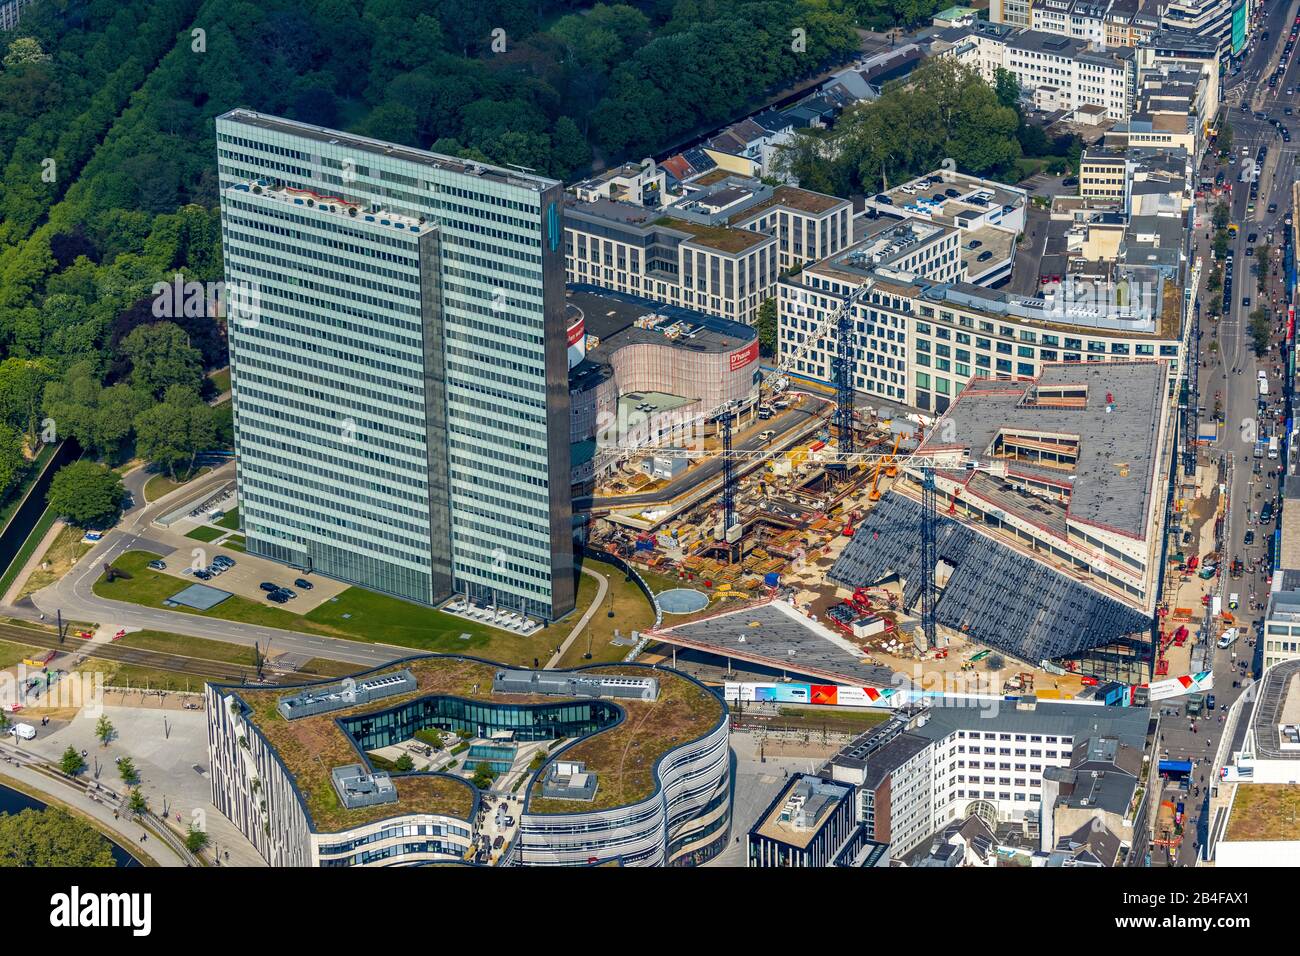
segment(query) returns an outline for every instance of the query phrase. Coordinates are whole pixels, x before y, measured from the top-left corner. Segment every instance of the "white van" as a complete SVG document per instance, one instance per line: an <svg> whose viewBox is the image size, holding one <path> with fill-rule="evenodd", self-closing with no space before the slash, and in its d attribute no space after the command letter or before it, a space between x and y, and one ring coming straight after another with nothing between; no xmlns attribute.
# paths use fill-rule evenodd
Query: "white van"
<svg viewBox="0 0 1300 956"><path fill-rule="evenodd" d="M16 723L10 730L10 734L16 737L26 740L33 740L36 736L36 729L31 725L24 723Z"/></svg>
<svg viewBox="0 0 1300 956"><path fill-rule="evenodd" d="M1238 628L1231 628L1226 631L1217 643L1217 647L1221 649L1226 649L1232 646L1238 639Z"/></svg>

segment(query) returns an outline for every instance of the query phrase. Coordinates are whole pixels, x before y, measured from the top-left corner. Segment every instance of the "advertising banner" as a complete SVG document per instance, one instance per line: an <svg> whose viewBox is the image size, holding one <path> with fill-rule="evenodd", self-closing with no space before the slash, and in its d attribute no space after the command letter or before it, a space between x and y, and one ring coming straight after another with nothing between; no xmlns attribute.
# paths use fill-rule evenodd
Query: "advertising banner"
<svg viewBox="0 0 1300 956"><path fill-rule="evenodd" d="M732 372L742 369L752 362L757 361L759 354L759 344L756 340L748 346L731 353L729 367Z"/></svg>
<svg viewBox="0 0 1300 956"><path fill-rule="evenodd" d="M1233 9L1231 19L1232 52L1234 56L1239 55L1245 47L1246 41L1246 4L1243 2Z"/></svg>

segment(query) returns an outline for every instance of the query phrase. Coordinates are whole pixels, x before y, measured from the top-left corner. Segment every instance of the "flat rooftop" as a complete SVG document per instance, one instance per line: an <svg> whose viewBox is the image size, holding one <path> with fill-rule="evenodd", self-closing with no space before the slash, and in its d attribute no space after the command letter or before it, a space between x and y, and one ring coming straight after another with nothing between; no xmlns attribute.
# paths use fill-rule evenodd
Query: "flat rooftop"
<svg viewBox="0 0 1300 956"><path fill-rule="evenodd" d="M398 800L377 806L346 809L339 800L330 776L334 768L359 763L370 765L338 723L341 718L385 710L425 696L449 696L506 704L555 704L566 699L554 696L493 693L493 680L502 665L472 658L434 655L409 659L363 673L368 679L408 670L418 683L414 691L351 707L286 721L276 705L289 688L224 685L220 689L244 702L246 719L273 747L294 781L317 832L335 832L399 814L425 812L469 819L477 791L468 781L446 774L391 774ZM656 701L602 698L606 703L624 710L626 719L551 755L584 762L588 771L599 775L601 786L595 802L584 809L613 807L643 799L655 790L654 764L665 751L711 732L725 712L722 702L702 685L674 671L622 664L580 669L585 673L641 677L651 674L660 682ZM526 812L543 814L572 811L569 803L530 799Z"/></svg>
<svg viewBox="0 0 1300 956"><path fill-rule="evenodd" d="M889 205L897 207L900 215L909 212L923 214L951 222L959 212L982 215L995 208L1008 207L1018 209L1026 205L1027 197L1023 190L993 181L955 171L937 170L929 174L898 185L882 193L890 199L890 204L879 204L874 197L882 194L868 194L866 202L885 208Z"/></svg>
<svg viewBox="0 0 1300 956"><path fill-rule="evenodd" d="M587 390L597 386L612 374L612 357L620 348L635 344L668 345L684 352L725 353L745 348L757 340L757 330L753 327L689 309L587 285L573 284L566 288L566 328L582 319L586 334L599 340L588 348L585 358L569 371L570 390Z"/></svg>
<svg viewBox="0 0 1300 956"><path fill-rule="evenodd" d="M1017 382L974 379L947 411L918 453L923 455L958 449L975 462L1005 461L1011 474L1052 483L1068 495L1068 516L1142 540L1148 533L1149 507L1157 479L1158 442L1169 378L1164 362L1046 364L1038 380ZM1045 452L1058 442L1071 449L1077 461L1059 466L1041 465L1026 457L1025 448L1033 436L1044 440ZM1012 437L1020 444L1016 450L1004 450ZM949 442L938 440L947 433L956 437Z"/></svg>
<svg viewBox="0 0 1300 956"><path fill-rule="evenodd" d="M860 650L826 626L810 619L782 602L772 601L654 631L656 640L721 656L727 656L794 674L848 684L867 684L886 687L906 687L910 684L890 669L868 664Z"/></svg>
<svg viewBox="0 0 1300 956"><path fill-rule="evenodd" d="M1251 842L1300 841L1300 785L1244 783L1237 786L1223 839L1229 841Z"/></svg>
<svg viewBox="0 0 1300 956"><path fill-rule="evenodd" d="M474 175L487 180L540 192L552 186L560 185L559 181L498 166L466 160L274 116L242 108L237 108L220 115L219 119L299 137L321 143L353 150L362 154L391 157L460 174Z"/></svg>
<svg viewBox="0 0 1300 956"><path fill-rule="evenodd" d="M728 254L735 254L743 252L767 242L774 242L775 238L765 233L726 226L705 224L662 214L653 224L660 227L686 233L695 244L703 246Z"/></svg>
<svg viewBox="0 0 1300 956"><path fill-rule="evenodd" d="M1300 659L1277 663L1265 673L1251 717L1251 728L1255 741L1256 758L1300 761L1300 750L1285 746L1279 727L1284 724L1300 724Z"/></svg>
<svg viewBox="0 0 1300 956"><path fill-rule="evenodd" d="M853 798L850 786L803 775L794 775L773 802L769 810L753 829L751 833L803 850L821 831L834 809L847 799ZM802 809L812 826L796 826L796 813L790 812L791 801L797 798L803 802Z"/></svg>
<svg viewBox="0 0 1300 956"><path fill-rule="evenodd" d="M730 220L733 224L748 221L761 212L776 206L786 207L804 212L817 214L826 212L839 206L847 204L848 200L787 185L776 187L772 196L752 205L732 216Z"/></svg>

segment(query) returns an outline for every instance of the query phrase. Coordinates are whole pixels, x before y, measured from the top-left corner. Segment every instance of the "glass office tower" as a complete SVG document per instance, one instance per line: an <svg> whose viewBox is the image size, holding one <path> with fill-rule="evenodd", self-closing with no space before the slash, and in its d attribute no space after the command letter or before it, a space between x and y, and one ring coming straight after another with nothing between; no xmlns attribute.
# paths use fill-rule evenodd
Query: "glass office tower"
<svg viewBox="0 0 1300 956"><path fill-rule="evenodd" d="M236 109L216 119L241 518L249 552L423 603L438 603L456 592L553 620L574 606L561 182Z"/></svg>

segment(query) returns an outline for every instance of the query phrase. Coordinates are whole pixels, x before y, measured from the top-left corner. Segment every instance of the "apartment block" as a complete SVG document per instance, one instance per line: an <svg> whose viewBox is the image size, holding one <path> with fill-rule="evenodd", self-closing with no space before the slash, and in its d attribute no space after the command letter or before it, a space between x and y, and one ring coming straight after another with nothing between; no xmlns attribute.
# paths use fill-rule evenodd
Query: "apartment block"
<svg viewBox="0 0 1300 956"><path fill-rule="evenodd" d="M633 189L617 200L584 188L568 198L565 213L565 251L568 282L598 286L751 325L762 302L773 295L779 274L847 247L851 236L851 204L846 200L790 186L775 187L717 169L683 186L676 195L657 194L653 205L637 200Z"/></svg>
<svg viewBox="0 0 1300 956"><path fill-rule="evenodd" d="M987 82L993 83L999 70L1010 72L1037 108L1047 111L1072 111L1085 106L1101 107L1109 119L1122 120L1131 112L1136 90L1135 56L1132 49L1099 50L1092 47L1093 40L1071 36L1068 29L1061 32L1015 29L1004 24L977 22L969 26L939 32L935 55L951 57L978 70Z"/></svg>
<svg viewBox="0 0 1300 956"><path fill-rule="evenodd" d="M1090 738L1104 738L1140 754L1145 747L1149 709L1041 702L1022 697L986 706L948 702L944 706L897 713L886 724L854 740L828 762L831 779L856 787L859 817L869 839L889 843L892 858L904 859L953 821L978 816L992 825L1017 822L1035 834L1045 805L1044 780L1054 767L1066 770L1078 765L1074 748Z"/></svg>
<svg viewBox="0 0 1300 956"><path fill-rule="evenodd" d="M429 605L459 593L552 620L574 608L562 226L563 188L559 182L238 109L217 118L217 137L227 286L256 289L257 312L229 323L241 516L249 552Z"/></svg>

